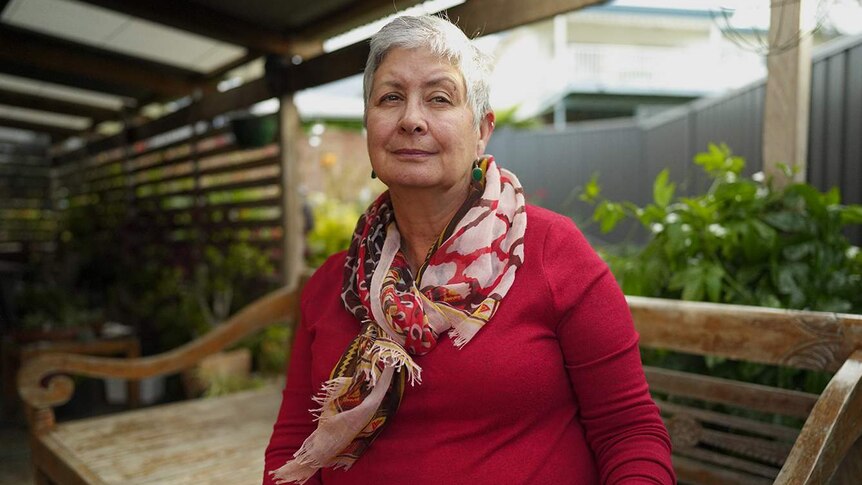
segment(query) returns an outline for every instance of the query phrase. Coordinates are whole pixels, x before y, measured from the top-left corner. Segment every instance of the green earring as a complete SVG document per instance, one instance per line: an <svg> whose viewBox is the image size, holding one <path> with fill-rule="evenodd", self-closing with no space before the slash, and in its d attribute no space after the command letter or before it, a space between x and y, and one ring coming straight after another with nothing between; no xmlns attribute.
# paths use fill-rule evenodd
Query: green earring
<svg viewBox="0 0 862 485"><path fill-rule="evenodd" d="M479 166L475 166L472 170L471 174L473 181L474 181L478 182L482 180L483 175L483 171Z"/></svg>
<svg viewBox="0 0 862 485"><path fill-rule="evenodd" d="M376 179L377 177L377 176L376 172L372 169L371 174L371 179Z"/></svg>

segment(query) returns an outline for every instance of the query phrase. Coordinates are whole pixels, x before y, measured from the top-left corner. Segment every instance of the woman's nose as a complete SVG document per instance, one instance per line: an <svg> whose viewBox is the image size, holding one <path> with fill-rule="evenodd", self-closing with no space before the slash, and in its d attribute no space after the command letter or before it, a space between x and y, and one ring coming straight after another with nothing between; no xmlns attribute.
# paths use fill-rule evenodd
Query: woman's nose
<svg viewBox="0 0 862 485"><path fill-rule="evenodd" d="M414 103L410 102L405 104L400 123L400 128L402 132L412 134L423 134L427 129L427 123L421 107Z"/></svg>

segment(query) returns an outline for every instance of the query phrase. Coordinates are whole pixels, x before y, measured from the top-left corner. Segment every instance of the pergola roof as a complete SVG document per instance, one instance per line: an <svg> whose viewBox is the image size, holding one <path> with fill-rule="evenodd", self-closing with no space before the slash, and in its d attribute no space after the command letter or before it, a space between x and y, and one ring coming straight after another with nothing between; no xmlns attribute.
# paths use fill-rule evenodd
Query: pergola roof
<svg viewBox="0 0 862 485"><path fill-rule="evenodd" d="M419 5L418 0L149 0L0 0L0 117L0 127L50 134L55 142L72 135L90 132L99 121L133 119L140 107L153 102L164 102L193 95L213 93L229 71L263 56L274 55L284 58L279 94L315 86L361 72L367 52L367 43L361 40L333 52L324 50L324 41L391 14ZM448 15L470 34L485 34L505 30L605 0L467 0L454 6L459 0L437 0L425 9L433 11L448 7Z"/></svg>

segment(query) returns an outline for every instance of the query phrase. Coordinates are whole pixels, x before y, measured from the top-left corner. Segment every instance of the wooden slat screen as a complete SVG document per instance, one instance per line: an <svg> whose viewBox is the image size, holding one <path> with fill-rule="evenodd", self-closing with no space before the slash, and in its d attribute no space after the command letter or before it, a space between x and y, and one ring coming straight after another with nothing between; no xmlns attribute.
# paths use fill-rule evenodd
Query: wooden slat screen
<svg viewBox="0 0 862 485"><path fill-rule="evenodd" d="M268 254L276 271L280 271L283 243L282 210L282 181L279 144L274 143L254 148L244 148L237 145L228 125L217 119L215 123L208 121L174 127L143 140L107 147L65 162L57 171L56 203L61 209L91 206L99 217L106 217L106 227L128 245L127 251L140 251L148 245L157 245L169 250L172 264L187 266L193 265L207 244L223 248L233 242L243 241L260 248Z"/></svg>
<svg viewBox="0 0 862 485"><path fill-rule="evenodd" d="M41 254L53 251L56 220L50 196L51 190L51 171L47 157L36 154L11 154L0 161L0 261L23 263L39 258Z"/></svg>

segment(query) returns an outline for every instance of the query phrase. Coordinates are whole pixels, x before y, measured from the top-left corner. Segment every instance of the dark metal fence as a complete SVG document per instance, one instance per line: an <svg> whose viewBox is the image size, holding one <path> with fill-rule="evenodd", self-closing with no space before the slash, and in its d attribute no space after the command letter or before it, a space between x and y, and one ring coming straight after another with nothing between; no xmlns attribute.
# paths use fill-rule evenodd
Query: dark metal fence
<svg viewBox="0 0 862 485"><path fill-rule="evenodd" d="M695 154L706 149L709 142L727 143L735 153L747 158L746 174L762 170L762 134L765 81L761 80L720 97L703 99L648 117L575 124L562 131L519 131L501 130L495 133L488 148L504 166L511 168L520 178L533 202L572 216L591 237L600 237L596 229L583 222L589 219L591 209L577 200L576 189L583 186L594 173L599 173L605 194L614 199L623 199L642 204L650 201L652 180L663 168L668 168L683 193L704 190L705 178L692 161ZM808 181L822 190L839 187L846 203L862 203L862 35L835 42L818 50L813 59L811 93L811 115L809 132ZM850 236L857 244L862 243L862 227L850 230Z"/></svg>

